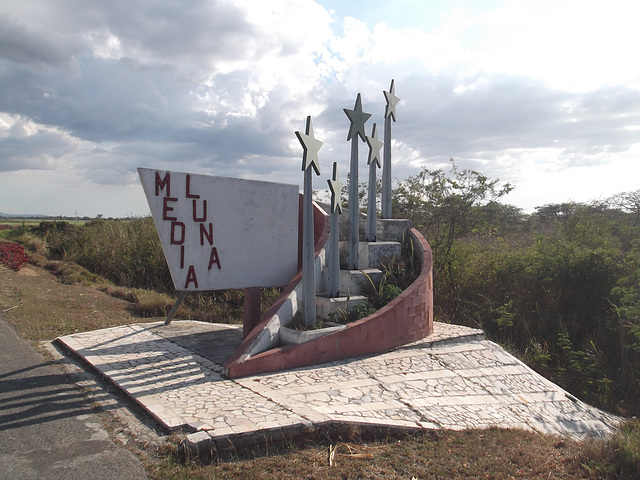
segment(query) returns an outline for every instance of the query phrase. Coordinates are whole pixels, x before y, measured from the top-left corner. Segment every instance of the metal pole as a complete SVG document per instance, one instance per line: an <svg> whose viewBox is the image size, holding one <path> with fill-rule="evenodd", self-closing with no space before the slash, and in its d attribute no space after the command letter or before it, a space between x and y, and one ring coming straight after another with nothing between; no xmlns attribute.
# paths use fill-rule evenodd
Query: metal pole
<svg viewBox="0 0 640 480"><path fill-rule="evenodd" d="M329 297L334 298L340 296L340 272L339 249L339 214L336 212L331 214L331 222L330 226L331 230L329 250L329 264L330 288Z"/></svg>
<svg viewBox="0 0 640 480"><path fill-rule="evenodd" d="M342 183L338 181L337 168L337 162L334 162L332 179L328 181L331 192L331 214L330 235L327 256L328 254L329 280L329 298L334 298L340 296L340 269L339 246L339 214L343 212L340 202L340 194L342 187Z"/></svg>
<svg viewBox="0 0 640 480"><path fill-rule="evenodd" d="M178 296L174 304L165 320L164 325L169 325L171 322L184 298L186 297L187 291L181 291Z"/></svg>
<svg viewBox="0 0 640 480"><path fill-rule="evenodd" d="M376 162L372 161L369 166L369 183L368 198L367 221L367 230L366 234L368 242L376 242L376 222L377 218L376 197Z"/></svg>
<svg viewBox="0 0 640 480"><path fill-rule="evenodd" d="M383 161L382 184L381 215L383 219L388 219L392 218L391 185L391 115L388 115L385 119L384 134Z"/></svg>
<svg viewBox="0 0 640 480"><path fill-rule="evenodd" d="M314 325L316 320L315 290L314 246L314 228L313 219L312 190L312 171L308 167L304 172L304 188L303 211L303 258L302 271L303 293L303 304L305 325L309 327Z"/></svg>
<svg viewBox="0 0 640 480"><path fill-rule="evenodd" d="M358 197L358 136L356 135L351 140L350 178L349 179L349 210L348 214L349 236L348 251L349 269L354 270L358 270L359 248L359 220Z"/></svg>

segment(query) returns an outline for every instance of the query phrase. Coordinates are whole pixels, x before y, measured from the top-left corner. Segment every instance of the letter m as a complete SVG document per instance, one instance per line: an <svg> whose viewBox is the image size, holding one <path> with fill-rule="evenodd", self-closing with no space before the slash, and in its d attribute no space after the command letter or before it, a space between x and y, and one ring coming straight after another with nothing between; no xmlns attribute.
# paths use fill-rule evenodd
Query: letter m
<svg viewBox="0 0 640 480"><path fill-rule="evenodd" d="M166 172L163 179L160 178L160 173L156 171L155 174L155 196L158 196L161 190L163 190L166 186L166 195L169 196L171 195L170 190L170 172Z"/></svg>

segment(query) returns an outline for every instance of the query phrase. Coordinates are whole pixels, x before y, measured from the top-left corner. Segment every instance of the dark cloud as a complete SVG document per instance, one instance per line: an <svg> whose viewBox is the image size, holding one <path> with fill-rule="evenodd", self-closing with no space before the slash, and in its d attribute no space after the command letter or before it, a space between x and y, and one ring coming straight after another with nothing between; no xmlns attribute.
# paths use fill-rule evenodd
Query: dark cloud
<svg viewBox="0 0 640 480"><path fill-rule="evenodd" d="M466 90L455 93L459 83L455 78L426 76L404 79L404 101L399 109L404 121L399 137L419 147L426 156L452 156L473 157L515 149L560 148L570 152L579 151L589 155L612 150L625 151L638 141L636 133L624 126L640 124L640 91L621 87L613 89L607 88L582 94L568 93L550 89L541 83L523 78L506 76L479 78Z"/></svg>
<svg viewBox="0 0 640 480"><path fill-rule="evenodd" d="M70 53L76 50L75 46L66 41L64 37L56 33L36 31L23 23L12 20L11 17L0 18L0 59L6 60L16 64L39 68L46 67L68 67L71 59Z"/></svg>

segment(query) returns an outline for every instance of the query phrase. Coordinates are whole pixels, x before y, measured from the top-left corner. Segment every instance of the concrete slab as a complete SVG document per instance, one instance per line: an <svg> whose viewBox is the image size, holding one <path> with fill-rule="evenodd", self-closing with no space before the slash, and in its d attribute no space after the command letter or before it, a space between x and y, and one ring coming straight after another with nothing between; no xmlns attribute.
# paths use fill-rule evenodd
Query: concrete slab
<svg viewBox="0 0 640 480"><path fill-rule="evenodd" d="M197 449L210 448L297 434L318 426L349 424L366 425L378 428L443 428L452 429L500 427L521 428L570 437L605 436L612 432L619 418L583 403L538 374L494 343L487 341L481 331L459 326L436 323L434 333L421 341L380 354L344 360L288 371L230 380L222 376L224 362L242 335L241 327L176 320L169 328L157 323L125 326L61 337L57 342L92 366L95 370L119 387L168 430L188 433L187 443Z"/></svg>

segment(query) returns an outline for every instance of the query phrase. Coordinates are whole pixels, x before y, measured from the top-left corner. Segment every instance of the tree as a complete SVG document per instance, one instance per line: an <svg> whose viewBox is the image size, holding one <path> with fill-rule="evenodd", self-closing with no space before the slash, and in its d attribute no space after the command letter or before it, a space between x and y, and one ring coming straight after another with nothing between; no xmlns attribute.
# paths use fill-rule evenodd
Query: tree
<svg viewBox="0 0 640 480"><path fill-rule="evenodd" d="M430 170L425 167L420 173L400 183L393 196L394 205L393 210L395 217L411 219L415 228L419 229L425 236L432 248L434 261L434 283L437 289L447 288L447 297L452 300L453 316L457 307L455 296L457 281L455 270L456 261L453 248L455 242L474 231L484 220L481 207L494 202L511 191L514 187L507 183L502 185L499 179L492 180L475 170L458 168L454 159L450 159L451 168L448 174L442 169Z"/></svg>
<svg viewBox="0 0 640 480"><path fill-rule="evenodd" d="M447 259L456 240L470 233L481 223L483 215L480 207L487 204L492 204L512 190L513 186L507 183L501 186L499 178L492 180L477 171L468 169L459 169L454 159L450 159L451 169L448 175L442 169L430 170L425 167L421 172L401 183L394 191L394 216L411 219L414 227L424 232L434 251L434 259L439 267L434 274L439 274L449 263Z"/></svg>
<svg viewBox="0 0 640 480"><path fill-rule="evenodd" d="M636 223L640 223L640 190L629 192L623 192L615 195L606 201L613 206L634 214Z"/></svg>

